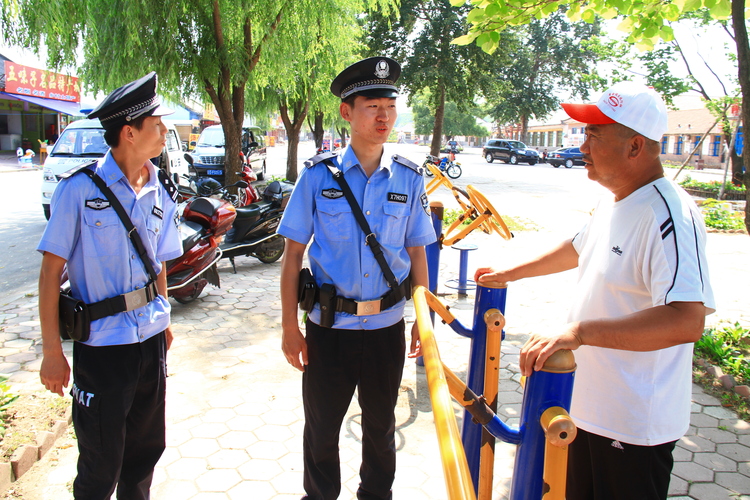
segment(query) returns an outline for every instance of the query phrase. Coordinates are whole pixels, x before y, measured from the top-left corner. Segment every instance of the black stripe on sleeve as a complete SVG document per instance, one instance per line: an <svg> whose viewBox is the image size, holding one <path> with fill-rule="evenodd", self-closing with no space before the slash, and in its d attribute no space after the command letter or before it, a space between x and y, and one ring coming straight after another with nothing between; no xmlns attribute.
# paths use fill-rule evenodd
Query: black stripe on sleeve
<svg viewBox="0 0 750 500"><path fill-rule="evenodd" d="M669 292L674 288L679 267L679 247L677 243L677 233L674 226L671 210L665 198L656 185L654 187L664 203L670 217L661 225L662 231L667 224L671 222L670 229L662 234L662 239L664 239L670 234L674 234L673 238L675 249L676 264L672 282L669 288L665 294L664 304L666 305Z"/></svg>

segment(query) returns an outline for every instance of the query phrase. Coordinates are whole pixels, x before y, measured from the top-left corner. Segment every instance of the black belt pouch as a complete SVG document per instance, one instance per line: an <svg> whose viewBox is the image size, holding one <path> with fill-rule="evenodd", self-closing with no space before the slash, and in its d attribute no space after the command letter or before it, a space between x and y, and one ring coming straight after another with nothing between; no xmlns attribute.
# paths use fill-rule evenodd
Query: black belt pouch
<svg viewBox="0 0 750 500"><path fill-rule="evenodd" d="M76 341L85 342L90 337L90 318L88 309L86 303L72 297L71 293L69 288L61 288L60 292L59 307L59 326L61 338L65 340L70 339Z"/></svg>
<svg viewBox="0 0 750 500"><path fill-rule="evenodd" d="M321 286L319 294L320 316L320 326L326 328L330 328L333 326L335 319L336 290L333 284L325 283Z"/></svg>
<svg viewBox="0 0 750 500"><path fill-rule="evenodd" d="M317 285L313 276L309 268L302 268L299 275L298 296L299 308L304 311L309 312L312 310L316 300Z"/></svg>

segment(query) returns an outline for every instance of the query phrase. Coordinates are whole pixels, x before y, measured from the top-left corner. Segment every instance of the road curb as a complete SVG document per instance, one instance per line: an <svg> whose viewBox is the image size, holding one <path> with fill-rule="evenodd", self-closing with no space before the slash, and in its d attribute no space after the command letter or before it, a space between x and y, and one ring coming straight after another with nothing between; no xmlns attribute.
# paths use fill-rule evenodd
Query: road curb
<svg viewBox="0 0 750 500"><path fill-rule="evenodd" d="M11 487L13 482L17 481L21 477L27 472L53 448L55 444L65 433L72 423L72 409L70 406L66 411L64 419L55 421L50 431L37 431L35 437L35 445L28 444L20 446L12 455L8 462L0 462L0 493L4 493Z"/></svg>

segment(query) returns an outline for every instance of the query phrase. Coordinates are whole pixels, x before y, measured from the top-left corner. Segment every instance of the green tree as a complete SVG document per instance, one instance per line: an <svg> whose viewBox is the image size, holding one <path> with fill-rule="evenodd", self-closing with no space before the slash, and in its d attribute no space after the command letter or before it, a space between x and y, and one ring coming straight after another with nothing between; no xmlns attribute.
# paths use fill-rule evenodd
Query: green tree
<svg viewBox="0 0 750 500"><path fill-rule="evenodd" d="M444 134L449 137L456 136L467 136L486 137L490 135L489 131L484 127L477 123L477 118L484 114L476 105L466 111L461 111L455 103L449 101L445 103L445 108L443 130ZM431 133L434 123L434 117L424 97L417 97L412 104L412 109L415 129L415 133L419 135L427 135Z"/></svg>
<svg viewBox="0 0 750 500"><path fill-rule="evenodd" d="M459 44L475 44L488 52L496 51L502 34L510 26L527 24L533 19L541 19L557 11L560 5L567 5L569 9L567 14L571 20L583 20L591 23L599 16L608 19L621 18L622 22L618 28L629 34L627 41L644 50L652 50L659 40L669 41L674 38L673 29L667 23L677 21L682 16L705 8L712 19L721 20L731 20L731 35L735 43L738 66L738 76L742 96L741 115L744 137L743 163L750 166L750 118L750 44L747 25L748 11L745 0L643 0L636 2L628 0L603 0L596 2L585 0L542 0L535 2L514 2L507 0L486 0L476 5L469 13L467 19L472 25L468 32L454 41ZM747 199L745 215L745 224L750 232L750 189L747 189ZM451 0L452 4L460 10L465 8L466 0ZM747 173L743 181L748 187Z"/></svg>
<svg viewBox="0 0 750 500"><path fill-rule="evenodd" d="M448 0L402 0L399 13L388 16L380 14L369 16L365 23L366 43L372 55L386 54L403 64L400 83L407 89L411 99L424 90L429 90L427 104L433 115L431 154L438 155L443 134L446 102L454 102L462 109L472 104L475 97L492 78L488 70L488 60L503 56L488 57L475 47L451 45L451 40L467 30L466 17L467 7L451 9Z"/></svg>
<svg viewBox="0 0 750 500"><path fill-rule="evenodd" d="M513 27L512 31L517 38L515 43L503 45L503 50L510 56L511 64L496 68L498 79L491 93L486 96L490 104L489 113L499 124L517 123L521 124L521 140L528 142L527 131L530 118L543 119L559 107L560 101L556 94L559 90L567 91L569 95L587 98L592 81L596 82L595 65L598 53L595 49L600 24L571 23L561 9L542 20L533 19L526 25Z"/></svg>
<svg viewBox="0 0 750 500"><path fill-rule="evenodd" d="M333 0L321 3L308 0L216 0L205 2L170 0L163 2L137 2L102 0L61 0L53 5L47 0L0 0L4 4L0 14L0 27L11 42L37 50L44 44L47 48L48 64L52 69L75 63L80 50L84 57L78 73L87 89L108 91L153 69L160 75L161 90L179 96L204 98L215 106L226 136L227 179L232 183L239 168L240 136L247 94L273 84L282 91L295 86L297 78L311 76L311 72L296 74L290 69L296 61L288 54L299 55L299 47L304 45L312 49L323 44L321 39L305 39L316 31L308 27L311 19L330 19L334 22L349 22L340 13L360 12L368 8L382 8L389 12L391 0Z"/></svg>

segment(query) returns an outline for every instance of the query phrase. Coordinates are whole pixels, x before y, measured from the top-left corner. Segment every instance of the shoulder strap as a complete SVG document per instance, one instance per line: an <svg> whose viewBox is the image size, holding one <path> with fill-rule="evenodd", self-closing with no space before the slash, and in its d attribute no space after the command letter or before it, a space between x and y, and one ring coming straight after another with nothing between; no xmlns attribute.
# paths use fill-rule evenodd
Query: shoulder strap
<svg viewBox="0 0 750 500"><path fill-rule="evenodd" d="M133 245L142 261L145 268L150 277L152 282L156 282L157 275L153 266L149 258L145 247L139 235L137 230L120 202L111 190L101 178L95 172L88 168L80 170L90 177L110 203L121 220Z"/></svg>
<svg viewBox="0 0 750 500"><path fill-rule="evenodd" d="M399 285L398 281L388 265L381 247L363 214L349 186L344 177L343 173L333 162L329 157L322 160L331 172L334 178L340 186L356 220L366 236L366 243L371 249L390 288L397 289Z"/></svg>
<svg viewBox="0 0 750 500"><path fill-rule="evenodd" d="M307 168L310 168L321 162L325 162L325 160L329 160L334 157L338 156L338 152L328 151L330 152L325 152L317 155L305 161L303 165Z"/></svg>
<svg viewBox="0 0 750 500"><path fill-rule="evenodd" d="M398 154L394 154L391 158L394 162L398 163L410 169L415 173L421 176L423 175L424 169L420 166L416 164L408 159Z"/></svg>
<svg viewBox="0 0 750 500"><path fill-rule="evenodd" d="M176 202L178 195L178 189L172 181L167 173L164 169L157 168L158 178L162 185L165 189L173 201Z"/></svg>

